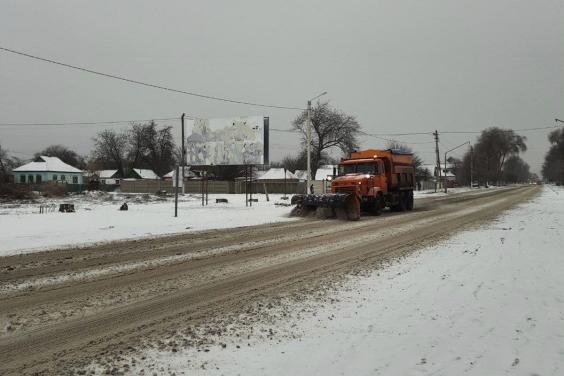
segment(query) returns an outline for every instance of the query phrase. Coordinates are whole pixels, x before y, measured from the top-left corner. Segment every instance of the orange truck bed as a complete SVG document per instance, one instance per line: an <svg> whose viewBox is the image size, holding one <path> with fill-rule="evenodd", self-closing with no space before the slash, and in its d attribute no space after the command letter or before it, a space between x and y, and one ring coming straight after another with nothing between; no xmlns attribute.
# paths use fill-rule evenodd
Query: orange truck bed
<svg viewBox="0 0 564 376"><path fill-rule="evenodd" d="M384 158L388 159L395 165L412 165L413 161L412 154L404 153L395 153L391 150L369 149L351 153L350 160L357 159L365 159Z"/></svg>

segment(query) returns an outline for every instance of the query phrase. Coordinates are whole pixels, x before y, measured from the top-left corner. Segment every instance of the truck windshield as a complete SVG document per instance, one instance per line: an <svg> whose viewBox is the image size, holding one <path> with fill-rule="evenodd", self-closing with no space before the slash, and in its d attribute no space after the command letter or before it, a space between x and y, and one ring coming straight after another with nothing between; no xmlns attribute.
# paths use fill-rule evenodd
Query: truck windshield
<svg viewBox="0 0 564 376"><path fill-rule="evenodd" d="M365 163L361 163L363 164L349 164L339 165L339 175L343 175L355 173L368 174L374 174L375 172L375 167L377 167L373 164Z"/></svg>

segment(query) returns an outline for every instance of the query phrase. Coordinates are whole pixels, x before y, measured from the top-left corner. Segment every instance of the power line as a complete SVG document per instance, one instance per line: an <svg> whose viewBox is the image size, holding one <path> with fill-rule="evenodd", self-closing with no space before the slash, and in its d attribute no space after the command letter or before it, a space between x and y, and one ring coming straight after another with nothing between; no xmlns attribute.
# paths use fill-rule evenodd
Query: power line
<svg viewBox="0 0 564 376"><path fill-rule="evenodd" d="M23 123L0 123L0 127L20 127L31 126L29 127L38 126L61 126L84 125L109 125L122 124L137 123L153 121L158 121L179 120L179 117L172 117L168 118L164 118L142 119L124 120L108 121L98 121L86 122L82 121L78 122L53 122Z"/></svg>
<svg viewBox="0 0 564 376"><path fill-rule="evenodd" d="M273 105L244 101L221 97L208 95L182 90L172 88L140 81L124 77L98 71L69 64L54 60L41 57L10 49L0 46L0 50L14 54L49 63L89 73L96 75L123 81L134 84L182 94L193 96L206 99L245 105L267 108L272 108L288 110L304 110L303 108L297 107Z"/></svg>
<svg viewBox="0 0 564 376"><path fill-rule="evenodd" d="M558 126L554 125L555 126L539 127L534 128L514 129L501 129L501 131L512 131L517 132L532 131L539 130L554 129L558 129L562 126ZM480 134L483 132L481 131L440 131L440 133L445 134Z"/></svg>

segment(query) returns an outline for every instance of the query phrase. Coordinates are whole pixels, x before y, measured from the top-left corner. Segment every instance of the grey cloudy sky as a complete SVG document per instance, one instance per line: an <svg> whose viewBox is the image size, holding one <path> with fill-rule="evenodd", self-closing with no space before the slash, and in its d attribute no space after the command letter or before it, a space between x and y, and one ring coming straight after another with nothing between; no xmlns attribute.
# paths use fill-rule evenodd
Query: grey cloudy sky
<svg viewBox="0 0 564 376"><path fill-rule="evenodd" d="M554 125L554 117L564 117L564 2L559 0L520 1L516 0L308 1L37 1L0 1L0 45L73 64L180 89L245 100L291 106L304 106L307 99L326 89L331 104L357 117L365 130L376 133L480 130L493 125L516 129ZM271 127L288 129L297 112L265 109L215 102L133 85L58 67L0 51L0 123L91 121L143 119L177 116L182 112L205 117L264 114L271 117ZM0 127L0 143L22 158L50 144L61 143L87 154L100 127ZM547 146L547 131L527 132L530 150L523 157L538 172ZM273 160L297 151L298 139L293 134L273 133L271 139ZM408 143L428 162L433 161L431 135L398 137ZM446 134L440 138L443 149L474 139L474 135ZM383 147L382 140L363 138L364 147Z"/></svg>

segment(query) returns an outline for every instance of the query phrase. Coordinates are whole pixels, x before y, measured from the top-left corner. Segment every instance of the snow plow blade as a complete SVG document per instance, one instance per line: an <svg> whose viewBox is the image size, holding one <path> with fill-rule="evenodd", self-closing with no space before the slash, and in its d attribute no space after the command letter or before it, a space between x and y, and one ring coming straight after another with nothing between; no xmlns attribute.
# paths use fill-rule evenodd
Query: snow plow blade
<svg viewBox="0 0 564 376"><path fill-rule="evenodd" d="M336 218L348 220L360 220L360 203L356 195L345 193L329 193L327 194L318 194L296 195L292 197L291 203L295 206L291 213L292 216L307 216L314 213L317 217L322 219L331 218Z"/></svg>

